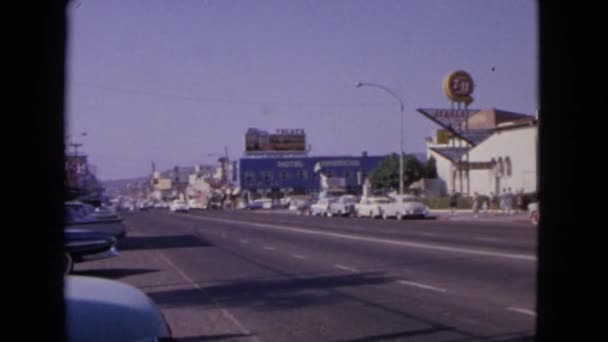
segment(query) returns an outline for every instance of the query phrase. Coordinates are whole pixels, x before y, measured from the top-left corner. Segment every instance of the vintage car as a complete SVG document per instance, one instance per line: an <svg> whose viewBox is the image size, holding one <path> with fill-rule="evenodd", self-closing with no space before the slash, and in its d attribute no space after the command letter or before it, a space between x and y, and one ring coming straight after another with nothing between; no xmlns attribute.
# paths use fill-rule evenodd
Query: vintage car
<svg viewBox="0 0 608 342"><path fill-rule="evenodd" d="M395 218L400 221L405 218L426 218L429 214L429 210L420 200L417 196L409 194L393 194L388 196L395 200L382 205L382 219Z"/></svg>
<svg viewBox="0 0 608 342"><path fill-rule="evenodd" d="M336 201L337 199L338 198L331 197L327 197L325 198L321 198L314 203L310 206L310 211L311 215L316 216L327 216L330 204Z"/></svg>
<svg viewBox="0 0 608 342"><path fill-rule="evenodd" d="M74 263L90 261L117 256L118 254L116 249L117 239L112 235L105 233L82 229L69 229L64 229L64 271L66 274L72 272Z"/></svg>
<svg viewBox="0 0 608 342"><path fill-rule="evenodd" d="M388 197L382 196L376 196L372 197L363 197L355 206L355 216L359 217L363 217L374 218L382 216L382 207L387 204L388 204L395 200Z"/></svg>
<svg viewBox="0 0 608 342"><path fill-rule="evenodd" d="M355 205L357 201L356 197L352 195L343 195L334 201L330 202L327 212L327 216L349 216L354 214L355 210Z"/></svg>
<svg viewBox="0 0 608 342"><path fill-rule="evenodd" d="M132 286L118 281L86 276L66 275L64 282L64 297L67 341L85 341L89 342L106 341L173 341L170 328L160 308L142 291Z"/></svg>

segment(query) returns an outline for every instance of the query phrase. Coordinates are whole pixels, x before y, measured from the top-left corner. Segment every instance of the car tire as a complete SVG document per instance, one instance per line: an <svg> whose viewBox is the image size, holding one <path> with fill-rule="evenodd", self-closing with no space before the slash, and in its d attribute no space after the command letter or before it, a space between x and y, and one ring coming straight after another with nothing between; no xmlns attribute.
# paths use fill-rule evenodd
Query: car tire
<svg viewBox="0 0 608 342"><path fill-rule="evenodd" d="M64 270L64 274L69 274L73 272L74 266L73 260L70 254L66 252L63 257Z"/></svg>

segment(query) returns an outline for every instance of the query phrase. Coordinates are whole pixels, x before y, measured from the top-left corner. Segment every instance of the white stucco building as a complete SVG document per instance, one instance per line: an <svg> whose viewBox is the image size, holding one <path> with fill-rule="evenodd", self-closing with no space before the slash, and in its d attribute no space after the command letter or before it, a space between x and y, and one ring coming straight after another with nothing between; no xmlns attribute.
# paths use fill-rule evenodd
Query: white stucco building
<svg viewBox="0 0 608 342"><path fill-rule="evenodd" d="M441 193L445 195L453 191L466 195L472 195L476 192L485 195L500 193L509 188L514 192L522 191L526 193L537 192L537 121L534 116L493 109L479 111L468 119L468 129L458 137L437 134L435 138L427 138L427 157L435 157L438 175L443 184Z"/></svg>

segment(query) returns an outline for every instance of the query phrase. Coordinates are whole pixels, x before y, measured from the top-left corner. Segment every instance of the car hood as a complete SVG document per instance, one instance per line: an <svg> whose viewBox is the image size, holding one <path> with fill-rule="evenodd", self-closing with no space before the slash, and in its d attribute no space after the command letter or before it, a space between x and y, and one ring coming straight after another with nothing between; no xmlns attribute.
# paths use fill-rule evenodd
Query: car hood
<svg viewBox="0 0 608 342"><path fill-rule="evenodd" d="M149 339L157 337L169 337L170 331L160 310L148 296L140 290L127 284L105 279L91 277L70 275L65 277L64 298L65 298L68 341L136 341Z"/></svg>

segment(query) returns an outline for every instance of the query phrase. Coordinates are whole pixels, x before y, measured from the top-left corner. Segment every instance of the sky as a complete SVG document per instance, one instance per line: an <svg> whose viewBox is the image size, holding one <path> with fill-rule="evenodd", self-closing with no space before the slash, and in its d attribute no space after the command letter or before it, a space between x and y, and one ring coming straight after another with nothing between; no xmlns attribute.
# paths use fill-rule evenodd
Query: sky
<svg viewBox="0 0 608 342"><path fill-rule="evenodd" d="M388 94L376 88L354 86L359 82L370 82L384 85L396 92L404 102L404 152L409 153L425 152L424 138L440 128L417 112L417 108L450 108L450 103L442 91L442 79L451 71L461 69L469 72L475 81L473 108L496 108L533 115L537 107L537 6L533 0L470 0L466 1L396 0L99 0L73 0L68 8L69 28L66 73L66 118L69 141L81 143L100 179L108 180L144 176L150 173L152 160L160 170L200 163L215 163L226 147L231 159L243 157L245 130L254 127L273 132L280 128L300 128L305 130L312 155L359 155L365 150L371 155L382 155L399 151L399 104Z"/></svg>

